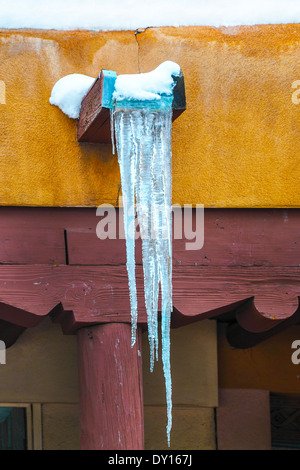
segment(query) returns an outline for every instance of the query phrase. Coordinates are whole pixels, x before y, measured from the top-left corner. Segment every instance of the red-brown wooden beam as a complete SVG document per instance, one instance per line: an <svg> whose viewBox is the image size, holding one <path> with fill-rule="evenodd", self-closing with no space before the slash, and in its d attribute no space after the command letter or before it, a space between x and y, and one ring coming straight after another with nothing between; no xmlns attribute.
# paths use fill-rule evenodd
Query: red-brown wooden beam
<svg viewBox="0 0 300 470"><path fill-rule="evenodd" d="M0 264L63 264L86 265L118 265L126 263L125 240L98 240L95 230L100 219L96 214L96 208L59 208L1 207L0 212ZM204 245L202 249L187 251L185 247L186 239L173 241L173 262L175 266L189 265L194 266L300 266L300 209L204 209ZM137 252L137 263L141 265L141 255ZM139 240L137 250L141 250ZM68 263L64 262L68 254Z"/></svg>
<svg viewBox="0 0 300 470"><path fill-rule="evenodd" d="M49 314L63 323L66 333L72 333L84 325L113 322L130 322L130 306L127 271L125 266L0 266L0 319L13 322L25 327L33 327L44 317ZM299 267L276 267L271 268L261 267L202 267L182 266L173 268L173 306L186 317L201 315L206 319L211 313L255 297L255 305L260 314L270 319L282 320L293 314L298 309L298 298L300 294ZM142 324L147 322L145 310L142 267L138 265L136 269L139 312L139 322Z"/></svg>
<svg viewBox="0 0 300 470"><path fill-rule="evenodd" d="M47 315L60 322L65 333L78 335L80 398L81 446L85 449L143 449L143 424L140 343L131 349L130 309L124 240L99 240L96 235L97 218L95 209L48 209L2 208L0 212L0 291L0 331L11 345L25 328L35 326ZM205 214L205 238L202 250L186 251L186 239L173 241L173 304L172 327L177 327L206 318L215 318L229 323L228 338L235 347L250 347L280 330L300 321L299 297L300 235L300 210L207 210ZM137 279L139 310L139 328L146 325L140 246L137 242Z"/></svg>
<svg viewBox="0 0 300 470"><path fill-rule="evenodd" d="M53 319L61 321L65 333L74 333L82 326L113 321L130 322L125 240L98 240L95 230L99 219L94 208L14 208L2 207L0 213L0 319L15 326L15 339L21 333L20 328L32 327L50 313ZM173 257L174 311L172 323L173 328L203 318L216 318L241 306L249 299L254 299L254 305L260 317L268 318L268 329L274 329L277 320L281 321L289 317L293 322L298 307L300 252L300 209L206 209L204 216L205 228L203 249L187 251L185 245L188 240L173 240ZM137 243L137 274L139 298L139 321L145 325L146 321L143 297L140 239ZM3 322L2 333L13 342L13 329ZM251 323L257 324L252 310ZM249 324L240 326L249 332ZM236 314L235 319L240 321L240 315Z"/></svg>
<svg viewBox="0 0 300 470"><path fill-rule="evenodd" d="M135 346L131 348L131 326L127 324L110 323L102 325L83 328L77 332L78 342L79 393L80 401L80 441L82 450L143 450L144 444L143 398L142 375L141 334L139 327Z"/></svg>
<svg viewBox="0 0 300 470"><path fill-rule="evenodd" d="M127 272L125 266L97 266L92 267L78 266L0 266L0 319L24 328L33 327L49 314L54 321L60 322L64 333L73 334L82 327L106 323L131 323ZM273 329L278 323L289 319L289 325L298 322L298 310L300 291L299 268L295 267L268 268L264 267L201 267L183 266L173 268L173 310L171 326L177 327L207 318L224 318L224 314L235 311L234 317L245 330L255 333ZM136 266L139 313L138 320L140 325L146 326L147 320L145 311L142 266ZM250 316L240 315L237 309L247 303L249 299L253 299L254 309L250 308Z"/></svg>
<svg viewBox="0 0 300 470"><path fill-rule="evenodd" d="M296 324L300 324L300 301L298 308L294 314L283 320L273 320L263 317L256 309L253 299L250 299L249 301L239 306L234 313L233 321L229 321L226 331L226 337L230 345L235 348L244 349L250 348L291 326ZM217 318L221 320L221 316Z"/></svg>

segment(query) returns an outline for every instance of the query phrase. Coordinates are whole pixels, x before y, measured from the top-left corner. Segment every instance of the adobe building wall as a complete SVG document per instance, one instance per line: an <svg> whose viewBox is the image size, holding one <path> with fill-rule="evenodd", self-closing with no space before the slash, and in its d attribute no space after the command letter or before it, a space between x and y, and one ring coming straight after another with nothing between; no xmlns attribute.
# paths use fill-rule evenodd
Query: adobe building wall
<svg viewBox="0 0 300 470"><path fill-rule="evenodd" d="M79 449L79 408L78 385L77 348L76 336L63 334L59 325L53 323L47 318L37 327L26 330L12 347L6 350L6 364L0 365L0 404L25 404L40 405L41 423L40 441L44 450L66 450ZM217 353L216 323L208 320L173 331L171 352L173 387L173 428L171 436L171 449L215 449L215 408L218 404ZM164 381L161 360L156 364L152 374L149 370L149 356L147 332L143 336L143 373L145 432L145 449L168 449L165 427L167 416Z"/></svg>
<svg viewBox="0 0 300 470"><path fill-rule="evenodd" d="M110 145L78 144L76 138L76 121L69 118L56 107L49 104L52 87L63 76L73 73L82 73L96 78L101 68L113 70L118 74L148 72L167 59L179 63L185 77L187 109L173 124L173 203L199 203L209 207L297 207L299 203L299 171L298 159L300 142L298 81L300 77L298 64L300 25L258 26L226 28L192 27L168 28L149 28L137 34L133 31L116 32L0 30L0 78L1 82L0 117L1 137L0 205L59 206L96 206L102 203L118 204L120 181L117 157L112 155Z"/></svg>
<svg viewBox="0 0 300 470"><path fill-rule="evenodd" d="M0 206L78 207L95 207L102 203L118 204L120 178L117 157L112 154L110 145L77 144L75 122L49 103L52 87L63 76L74 72L96 77L102 68L113 70L118 74L148 72L165 60L176 61L181 67L185 78L187 109L173 124L173 204L202 204L206 207L232 208L299 207L300 146L299 105L299 49L300 25L261 26L226 28L188 27L184 28L149 28L137 34L133 31L113 32L10 30L0 30ZM76 424L78 415L76 341L74 337L65 338L53 325L41 326L39 330L27 330L8 353L7 364L0 369L0 402L40 403L42 407L44 448L78 448ZM216 448L214 410L218 403L218 390L215 324L201 323L176 332L171 346L175 356L172 366L174 377L174 411L173 446L181 449ZM245 375L251 373L254 388L265 374L265 359L274 353L262 346L257 350L260 375L253 366L251 354L242 351L234 354L227 345L221 344L219 374L220 385L225 388L250 387ZM162 448L166 447L164 422L166 422L162 380L144 369L145 397L146 448ZM236 365L237 377L232 376L232 362ZM181 355L183 341L190 349ZM61 429L60 437L53 429Z"/></svg>
<svg viewBox="0 0 300 470"><path fill-rule="evenodd" d="M268 390L273 393L278 394L296 394L299 392L300 372L300 365L293 362L292 356L295 351L292 346L294 342L300 340L300 325L297 324L256 345L255 347L246 349L233 349L226 340L224 327L220 326L218 329L218 371L219 387L226 389L253 389Z"/></svg>

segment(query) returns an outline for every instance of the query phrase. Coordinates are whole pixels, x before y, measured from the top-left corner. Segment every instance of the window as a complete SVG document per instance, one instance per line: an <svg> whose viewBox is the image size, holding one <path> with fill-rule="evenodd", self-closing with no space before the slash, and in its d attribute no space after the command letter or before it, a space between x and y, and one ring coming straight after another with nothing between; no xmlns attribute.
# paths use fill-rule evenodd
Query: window
<svg viewBox="0 0 300 470"><path fill-rule="evenodd" d="M283 448L296 449L300 449L300 396L278 395L271 395L270 396L271 420L271 428L272 448L275 449Z"/></svg>
<svg viewBox="0 0 300 470"><path fill-rule="evenodd" d="M41 449L42 442L41 435L41 408L40 404L0 403L0 450L22 450Z"/></svg>

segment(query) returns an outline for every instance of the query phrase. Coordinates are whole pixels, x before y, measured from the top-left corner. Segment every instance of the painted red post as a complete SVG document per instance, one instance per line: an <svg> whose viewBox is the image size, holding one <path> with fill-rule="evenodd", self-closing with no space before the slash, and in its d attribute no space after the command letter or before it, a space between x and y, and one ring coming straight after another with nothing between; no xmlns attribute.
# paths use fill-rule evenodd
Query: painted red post
<svg viewBox="0 0 300 470"><path fill-rule="evenodd" d="M78 342L79 391L80 397L80 444L82 450L143 450L144 444L143 397L142 380L141 330L138 328L136 345L131 349L131 325L126 323L108 323L80 329L77 334Z"/></svg>

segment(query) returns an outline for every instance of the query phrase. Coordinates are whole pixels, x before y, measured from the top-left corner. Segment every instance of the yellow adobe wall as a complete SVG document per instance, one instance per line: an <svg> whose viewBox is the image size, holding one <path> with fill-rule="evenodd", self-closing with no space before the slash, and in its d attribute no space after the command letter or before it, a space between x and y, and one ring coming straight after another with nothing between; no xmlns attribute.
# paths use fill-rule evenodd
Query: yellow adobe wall
<svg viewBox="0 0 300 470"><path fill-rule="evenodd" d="M133 31L115 32L0 30L0 205L56 206L96 206L103 202L117 204L120 183L119 170L116 156L112 156L110 145L78 144L76 140L76 121L70 119L57 108L48 104L53 85L63 76L72 73L82 73L96 77L102 67L119 73L149 72L166 59L178 62L184 72L187 98L187 109L173 124L173 203L201 203L208 207L299 207L300 108L297 90L300 78L300 25L265 26L233 28L184 27L180 28L150 28L136 35Z"/></svg>

